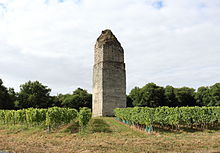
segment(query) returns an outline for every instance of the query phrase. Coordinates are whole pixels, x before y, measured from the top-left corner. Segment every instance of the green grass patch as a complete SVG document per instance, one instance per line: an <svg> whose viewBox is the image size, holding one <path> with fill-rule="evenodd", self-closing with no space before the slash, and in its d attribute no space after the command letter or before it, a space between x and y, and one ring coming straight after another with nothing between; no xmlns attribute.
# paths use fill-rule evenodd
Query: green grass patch
<svg viewBox="0 0 220 153"><path fill-rule="evenodd" d="M88 124L86 130L87 128L87 131L91 133L102 132L109 133L113 131L110 129L110 127L109 123L108 125L106 121L101 118L94 118L90 120Z"/></svg>

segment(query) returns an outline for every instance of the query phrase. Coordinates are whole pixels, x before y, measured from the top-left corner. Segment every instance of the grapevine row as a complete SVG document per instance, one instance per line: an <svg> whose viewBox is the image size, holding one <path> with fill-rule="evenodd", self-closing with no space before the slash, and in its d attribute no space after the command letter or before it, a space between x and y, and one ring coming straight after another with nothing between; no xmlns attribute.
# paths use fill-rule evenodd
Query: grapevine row
<svg viewBox="0 0 220 153"><path fill-rule="evenodd" d="M114 111L116 117L120 120L126 123L137 125L138 124L139 125L154 126L158 125L162 127L175 127L177 130L180 126L191 127L205 128L219 126L220 124L220 107L159 107L155 108L143 107L135 107L133 108L116 108Z"/></svg>
<svg viewBox="0 0 220 153"><path fill-rule="evenodd" d="M53 127L57 127L60 125L69 123L73 120L77 118L82 118L81 121L87 123L88 121L91 117L91 110L87 108L82 108L79 113L76 109L67 108L53 107L46 109L40 109L32 108L17 110L0 110L0 124L12 125L19 124L25 124L28 126L35 126L44 125L50 128Z"/></svg>

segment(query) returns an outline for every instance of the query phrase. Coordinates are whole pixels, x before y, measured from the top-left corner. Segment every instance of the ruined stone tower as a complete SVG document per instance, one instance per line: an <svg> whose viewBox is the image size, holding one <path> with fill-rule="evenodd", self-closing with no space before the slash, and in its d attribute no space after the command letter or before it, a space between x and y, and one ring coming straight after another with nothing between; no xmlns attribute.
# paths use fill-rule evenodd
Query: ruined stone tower
<svg viewBox="0 0 220 153"><path fill-rule="evenodd" d="M123 49L121 45L117 39L110 30L104 30L98 38L95 46L93 74L93 116L113 116L113 110L116 108L126 107L126 78L124 58L124 53Z"/></svg>

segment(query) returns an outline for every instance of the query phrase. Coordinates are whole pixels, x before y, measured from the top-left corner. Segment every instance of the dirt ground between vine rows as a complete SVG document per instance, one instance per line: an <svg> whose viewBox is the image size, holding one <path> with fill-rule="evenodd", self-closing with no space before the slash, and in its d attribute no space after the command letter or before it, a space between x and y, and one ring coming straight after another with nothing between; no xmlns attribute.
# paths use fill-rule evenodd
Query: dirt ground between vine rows
<svg viewBox="0 0 220 153"><path fill-rule="evenodd" d="M145 152L184 152L205 152L220 153L220 130L191 131L191 132L182 131L176 132L166 131L154 132L150 134L130 127L117 121L112 118L103 118L107 125L109 125L110 131L108 132L101 132L86 134L74 134L58 131L53 132L48 134L46 130L32 129L24 130L13 128L0 127L0 151L16 152L21 153L45 153L49 152L54 153L87 153L91 152L104 153L110 152L111 153L130 152L134 153Z"/></svg>

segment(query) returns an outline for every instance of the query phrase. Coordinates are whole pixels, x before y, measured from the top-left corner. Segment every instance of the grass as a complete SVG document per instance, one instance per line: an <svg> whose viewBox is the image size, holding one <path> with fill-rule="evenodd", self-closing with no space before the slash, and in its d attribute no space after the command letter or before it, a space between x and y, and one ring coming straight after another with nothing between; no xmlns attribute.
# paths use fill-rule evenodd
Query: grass
<svg viewBox="0 0 220 153"><path fill-rule="evenodd" d="M191 131L185 131L173 132L160 130L150 134L124 124L112 118L95 118L91 120L87 128L82 131L77 127L77 123L74 122L59 129L51 133L49 133L42 128L27 128L23 126L13 126L9 127L5 126L0 126L0 150L23 153L21 152L38 153L51 152L55 153L62 152L68 153L77 152L83 153L92 152L96 152L100 153L105 152L119 153L132 152L136 153L143 152L185 152L211 152L215 153L220 152L220 130L218 129L213 130L197 131L189 132Z"/></svg>

